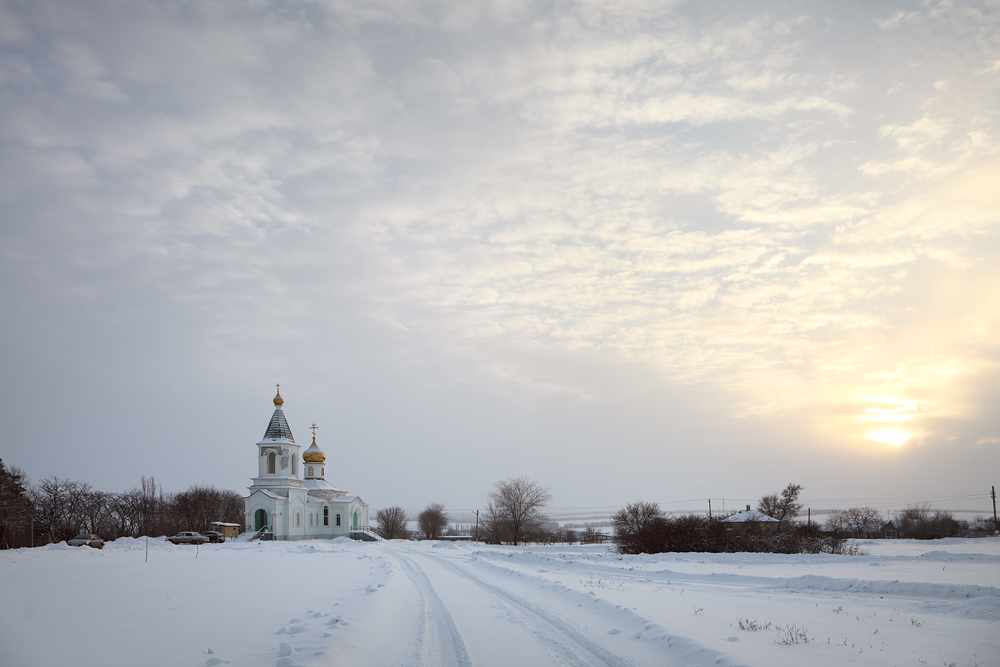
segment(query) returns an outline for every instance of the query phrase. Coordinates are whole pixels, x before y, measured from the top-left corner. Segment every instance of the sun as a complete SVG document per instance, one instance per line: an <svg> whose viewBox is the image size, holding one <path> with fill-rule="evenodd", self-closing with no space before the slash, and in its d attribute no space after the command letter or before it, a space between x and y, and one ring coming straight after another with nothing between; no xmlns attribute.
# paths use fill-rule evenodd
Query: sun
<svg viewBox="0 0 1000 667"><path fill-rule="evenodd" d="M909 439L910 434L899 429L884 429L868 432L867 437L877 442L881 442L891 444L898 447L902 445L905 441Z"/></svg>

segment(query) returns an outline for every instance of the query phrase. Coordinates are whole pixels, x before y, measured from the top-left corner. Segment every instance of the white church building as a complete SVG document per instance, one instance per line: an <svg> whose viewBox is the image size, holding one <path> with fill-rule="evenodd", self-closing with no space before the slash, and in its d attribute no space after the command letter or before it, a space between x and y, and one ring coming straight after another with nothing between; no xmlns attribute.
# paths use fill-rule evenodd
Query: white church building
<svg viewBox="0 0 1000 667"><path fill-rule="evenodd" d="M279 389L273 401L275 408L262 440L258 444L258 473L249 489L250 493L245 499L245 529L276 540L316 539L348 536L360 539L377 539L369 529L369 507L358 495L351 495L326 481L326 454L317 446L314 423L312 444L300 455L300 445L296 444L282 409L283 401Z"/></svg>

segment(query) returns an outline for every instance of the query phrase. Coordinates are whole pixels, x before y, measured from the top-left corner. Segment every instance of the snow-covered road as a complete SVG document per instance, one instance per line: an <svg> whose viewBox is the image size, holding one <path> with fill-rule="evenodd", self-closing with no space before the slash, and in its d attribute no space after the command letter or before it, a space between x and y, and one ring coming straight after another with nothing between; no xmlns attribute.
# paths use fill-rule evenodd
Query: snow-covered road
<svg viewBox="0 0 1000 667"><path fill-rule="evenodd" d="M859 556L743 554L671 554L618 556L604 546L503 547L437 542L356 543L346 540L275 543L230 542L196 548L172 546L163 539L145 540L118 540L101 551L56 545L0 553L0 667L149 665L277 667L308 665L492 667L695 665L913 665L1000 666L1000 539L881 542L861 544L870 554Z"/></svg>
<svg viewBox="0 0 1000 667"><path fill-rule="evenodd" d="M533 595L534 603L493 582L484 570L469 567L467 555L449 557L440 550L406 555L399 548L389 551L420 593L422 613L437 617L436 627L446 626L446 633L452 642L452 648L443 648L440 655L428 650L416 665L478 665L501 664L536 665L578 665L582 667L617 667L628 663L588 637L590 633L564 620L566 613L550 604L544 605Z"/></svg>

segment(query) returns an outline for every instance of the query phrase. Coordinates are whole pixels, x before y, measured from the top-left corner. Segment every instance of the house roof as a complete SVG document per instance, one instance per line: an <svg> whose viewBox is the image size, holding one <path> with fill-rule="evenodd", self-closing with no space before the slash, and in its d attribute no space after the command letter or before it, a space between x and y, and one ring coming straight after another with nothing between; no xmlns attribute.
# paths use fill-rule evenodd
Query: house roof
<svg viewBox="0 0 1000 667"><path fill-rule="evenodd" d="M755 522L778 523L778 520L764 514L756 510L741 510L740 512L723 520L725 522L739 523L750 522Z"/></svg>

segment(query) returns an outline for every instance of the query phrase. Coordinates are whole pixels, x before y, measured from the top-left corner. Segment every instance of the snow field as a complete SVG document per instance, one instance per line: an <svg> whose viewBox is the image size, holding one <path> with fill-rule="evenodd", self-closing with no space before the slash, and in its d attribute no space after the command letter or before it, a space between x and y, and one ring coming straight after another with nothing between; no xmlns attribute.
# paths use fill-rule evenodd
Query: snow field
<svg viewBox="0 0 1000 667"><path fill-rule="evenodd" d="M605 545L504 547L436 542L357 543L345 539L283 543L232 541L220 545L178 546L150 538L147 563L145 540L116 540L101 551L58 545L0 553L0 667L99 665L377 666L604 665L913 665L1000 666L1000 539L864 542L868 555L678 554L618 556Z"/></svg>

